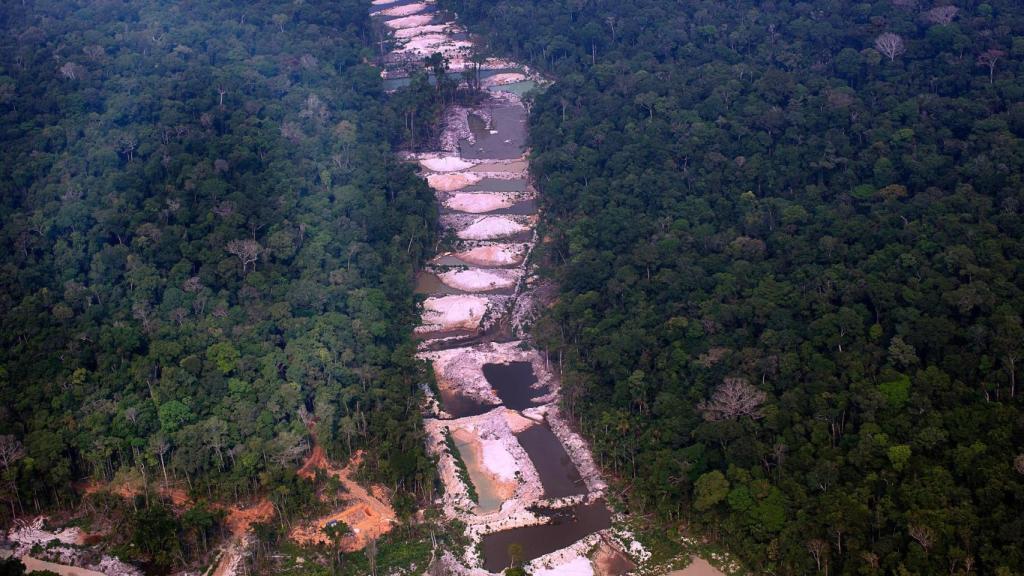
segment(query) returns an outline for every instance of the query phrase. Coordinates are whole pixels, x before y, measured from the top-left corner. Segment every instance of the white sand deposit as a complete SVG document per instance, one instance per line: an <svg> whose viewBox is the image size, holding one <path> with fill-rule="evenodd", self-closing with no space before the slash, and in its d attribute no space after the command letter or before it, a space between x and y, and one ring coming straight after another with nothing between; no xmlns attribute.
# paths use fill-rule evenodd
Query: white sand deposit
<svg viewBox="0 0 1024 576"><path fill-rule="evenodd" d="M416 331L423 332L447 331L463 329L468 330L474 330L478 328L488 305L488 298L470 295L449 295L440 297L433 297L425 299L421 326L417 327Z"/></svg>
<svg viewBox="0 0 1024 576"><path fill-rule="evenodd" d="M440 33L436 34L425 34L412 37L404 44L400 50L402 52L421 52L427 50L438 50L442 47L447 48L450 53L472 45L468 41L454 40L447 34Z"/></svg>
<svg viewBox="0 0 1024 576"><path fill-rule="evenodd" d="M503 481L510 482L515 480L516 473L520 471L520 468L515 457L510 453L505 444L505 440L496 438L485 438L481 440L483 453L482 452L484 466L498 478Z"/></svg>
<svg viewBox="0 0 1024 576"><path fill-rule="evenodd" d="M548 568L541 568L531 573L535 576L594 576L594 571L591 562L585 557L577 556L565 563Z"/></svg>
<svg viewBox="0 0 1024 576"><path fill-rule="evenodd" d="M514 271L498 270L482 270L472 269L451 271L438 274L439 278L444 284L453 288L467 292L477 292L511 288L515 286L518 279L517 275Z"/></svg>
<svg viewBox="0 0 1024 576"><path fill-rule="evenodd" d="M468 173L454 173L450 174L432 174L427 177L427 182L430 187L435 190L446 192L458 190L477 183L484 178L480 175Z"/></svg>
<svg viewBox="0 0 1024 576"><path fill-rule="evenodd" d="M409 16L421 12L428 7L423 3L413 3L386 9L381 11L381 15L392 17L400 17Z"/></svg>
<svg viewBox="0 0 1024 576"><path fill-rule="evenodd" d="M399 29L412 28L427 25L433 20L433 14L424 14L420 15L414 15L385 21L385 24L392 29Z"/></svg>
<svg viewBox="0 0 1024 576"><path fill-rule="evenodd" d="M506 208L513 206L515 202L513 198L506 194L496 193L463 193L452 195L444 201L444 205L450 209L466 213L479 214Z"/></svg>
<svg viewBox="0 0 1024 576"><path fill-rule="evenodd" d="M480 219L466 228L457 232L458 238L465 240L484 240L495 239L513 235L530 230L530 228L508 217L502 216L488 216Z"/></svg>
<svg viewBox="0 0 1024 576"><path fill-rule="evenodd" d="M379 6L388 5L393 3L397 1L398 0L372 0L371 4L374 6Z"/></svg>
<svg viewBox="0 0 1024 576"><path fill-rule="evenodd" d="M517 265L523 262L529 247L525 244L492 244L494 245L479 246L466 251L456 253L455 257L466 262L480 266L502 266Z"/></svg>
<svg viewBox="0 0 1024 576"><path fill-rule="evenodd" d="M452 172L465 170L474 166L474 162L469 161L453 156L446 156L435 158L424 158L419 161L420 165L425 169L434 172Z"/></svg>
<svg viewBox="0 0 1024 576"><path fill-rule="evenodd" d="M527 79L526 75L519 73L498 73L483 79L482 84L484 87L497 86L515 83L523 81Z"/></svg>
<svg viewBox="0 0 1024 576"><path fill-rule="evenodd" d="M433 25L419 26L402 29L395 31L394 36L398 39L408 39L419 35L442 33L450 29L450 26L446 24L431 24Z"/></svg>

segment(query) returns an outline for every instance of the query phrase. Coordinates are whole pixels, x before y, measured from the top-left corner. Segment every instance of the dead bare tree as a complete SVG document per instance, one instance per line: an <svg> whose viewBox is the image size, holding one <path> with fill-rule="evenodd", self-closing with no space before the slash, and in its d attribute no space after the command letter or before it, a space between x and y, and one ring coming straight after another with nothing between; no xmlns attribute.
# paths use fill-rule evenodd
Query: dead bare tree
<svg viewBox="0 0 1024 576"><path fill-rule="evenodd" d="M152 453L158 456L161 466L164 483L164 488L166 488L168 484L168 478L165 463L165 456L170 448L170 443L163 435L152 436L149 442L149 447Z"/></svg>
<svg viewBox="0 0 1024 576"><path fill-rule="evenodd" d="M926 526L921 524L912 524L908 526L908 534L924 549L926 554L934 544L935 538L935 534L933 530Z"/></svg>
<svg viewBox="0 0 1024 576"><path fill-rule="evenodd" d="M134 158L134 151L137 146L137 142L135 138L130 136L126 136L120 140L120 150L127 158L130 163Z"/></svg>
<svg viewBox="0 0 1024 576"><path fill-rule="evenodd" d="M929 23L939 25L947 25L953 21L960 10L956 6L948 5L946 6L939 6L926 11L922 15L922 19Z"/></svg>
<svg viewBox="0 0 1024 576"><path fill-rule="evenodd" d="M24 445L13 435L2 435L0 438L0 464L3 468L4 474L7 475L10 467L16 462L25 456ZM12 477L9 484L10 494L14 497L9 500L11 509L12 517L16 517L16 512L15 503L17 502L20 508L20 495L18 494L17 485Z"/></svg>
<svg viewBox="0 0 1024 576"><path fill-rule="evenodd" d="M0 464L6 472L13 463L25 456L24 448L20 441L13 435L2 435L0 438Z"/></svg>
<svg viewBox="0 0 1024 576"><path fill-rule="evenodd" d="M76 80L83 75L84 69L81 65L71 62L66 62L60 67L59 71L64 78L70 80Z"/></svg>
<svg viewBox="0 0 1024 576"><path fill-rule="evenodd" d="M874 44L877 50L886 56L890 58L890 61L894 61L896 57L902 55L906 50L903 38L894 33L886 32L877 37Z"/></svg>
<svg viewBox="0 0 1024 576"><path fill-rule="evenodd" d="M997 49L989 49L979 55L976 63L980 66L986 66L989 68L990 78L990 86L994 81L994 72L998 60L1007 55L1004 51Z"/></svg>
<svg viewBox="0 0 1024 576"><path fill-rule="evenodd" d="M95 62L102 60L105 56L105 51L103 47L98 45L91 45L83 48L83 52L89 57L89 59Z"/></svg>
<svg viewBox="0 0 1024 576"><path fill-rule="evenodd" d="M825 554L829 547L829 545L826 541L816 538L806 542L806 546L808 551L814 559L816 563L818 572L821 572L822 568L822 563L825 558Z"/></svg>
<svg viewBox="0 0 1024 576"><path fill-rule="evenodd" d="M261 245L254 240L247 239L229 241L225 248L228 253L238 257L243 266L243 273L247 272L250 265L252 265L254 270L259 255L262 251Z"/></svg>
<svg viewBox="0 0 1024 576"><path fill-rule="evenodd" d="M616 28L618 23L618 19L612 15L607 15L604 19L606 24L609 26L612 36L612 43L616 42Z"/></svg>
<svg viewBox="0 0 1024 576"><path fill-rule="evenodd" d="M751 385L746 379L737 377L727 377L715 390L711 399L698 405L698 409L703 413L705 420L716 421L735 419L746 416L756 420L764 417L761 408L767 397L765 393Z"/></svg>

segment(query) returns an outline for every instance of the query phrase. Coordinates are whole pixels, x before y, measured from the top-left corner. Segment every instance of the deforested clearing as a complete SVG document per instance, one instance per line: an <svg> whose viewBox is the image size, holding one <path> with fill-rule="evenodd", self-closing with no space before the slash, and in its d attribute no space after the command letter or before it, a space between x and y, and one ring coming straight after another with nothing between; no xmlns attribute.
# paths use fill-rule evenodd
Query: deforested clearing
<svg viewBox="0 0 1024 576"><path fill-rule="evenodd" d="M510 218L502 216L489 216L480 219L463 230L458 231L457 235L460 239L467 240L485 240L499 238L516 234L523 232L528 231L530 228Z"/></svg>
<svg viewBox="0 0 1024 576"><path fill-rule="evenodd" d="M480 266L501 266L518 265L524 260L527 250L527 245L523 244L492 244L494 245L479 246L463 252L456 253L455 257L466 262Z"/></svg>
<svg viewBox="0 0 1024 576"><path fill-rule="evenodd" d="M479 326L488 305L488 299L480 296L466 295L451 295L447 296L427 298L424 302L422 325L415 329L420 332L445 331L462 329L473 330Z"/></svg>
<svg viewBox="0 0 1024 576"><path fill-rule="evenodd" d="M426 5L422 3L413 3L383 10L381 13L386 16L392 16L399 17L408 16L419 13L425 9Z"/></svg>
<svg viewBox="0 0 1024 576"><path fill-rule="evenodd" d="M477 292L494 290L513 287L517 280L515 272L499 270L459 270L439 274L441 281L448 286L467 292Z"/></svg>
<svg viewBox="0 0 1024 576"><path fill-rule="evenodd" d="M387 26L393 29L397 29L412 28L427 25L433 20L433 15L429 14L422 14L420 15L416 15L393 19L385 22Z"/></svg>
<svg viewBox="0 0 1024 576"><path fill-rule="evenodd" d="M478 214L511 207L515 201L507 195L496 193L462 193L453 195L444 201L444 205L450 209L462 212Z"/></svg>
<svg viewBox="0 0 1024 576"><path fill-rule="evenodd" d="M724 573L713 566L704 559L694 556L690 565L684 569L671 572L667 576L724 576Z"/></svg>
<svg viewBox="0 0 1024 576"><path fill-rule="evenodd" d="M432 174L427 177L427 182L430 187L435 190L446 192L458 190L479 182L483 177L476 174L458 173L452 174Z"/></svg>
<svg viewBox="0 0 1024 576"><path fill-rule="evenodd" d="M473 167L476 163L452 156L445 156L445 157L421 159L419 162L422 167L433 172L453 172L467 169Z"/></svg>

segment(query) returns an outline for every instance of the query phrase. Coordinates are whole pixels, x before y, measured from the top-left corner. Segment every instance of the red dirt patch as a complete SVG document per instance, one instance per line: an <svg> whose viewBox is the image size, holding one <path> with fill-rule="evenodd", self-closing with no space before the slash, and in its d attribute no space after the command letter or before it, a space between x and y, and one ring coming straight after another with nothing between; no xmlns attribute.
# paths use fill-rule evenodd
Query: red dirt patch
<svg viewBox="0 0 1024 576"><path fill-rule="evenodd" d="M385 488L378 486L371 487L372 494L349 477L361 465L362 453L356 453L346 467L340 468L332 465L319 445L315 445L309 457L297 473L301 476L308 478L314 477L317 469L337 478L347 490L347 501L344 507L316 520L299 525L292 529L290 536L296 542L303 545L326 544L330 542L323 530L328 523L335 521L343 522L353 529L353 534L342 541L342 548L349 552L362 549L370 539L375 539L391 530L396 521L396 516L388 501Z"/></svg>

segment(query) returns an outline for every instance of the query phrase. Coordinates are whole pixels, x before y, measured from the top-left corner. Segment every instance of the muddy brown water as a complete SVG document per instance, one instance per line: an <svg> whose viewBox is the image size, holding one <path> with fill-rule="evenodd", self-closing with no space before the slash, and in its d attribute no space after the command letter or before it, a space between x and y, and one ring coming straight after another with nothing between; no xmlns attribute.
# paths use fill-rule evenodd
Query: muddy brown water
<svg viewBox="0 0 1024 576"><path fill-rule="evenodd" d="M443 295L460 294L462 292L443 283L437 275L426 271L420 271L416 277L415 292L419 294L434 295Z"/></svg>
<svg viewBox="0 0 1024 576"><path fill-rule="evenodd" d="M430 263L435 266L466 267L488 269L504 269L518 267L519 263L503 265L486 265L474 264L463 260L451 254L450 254L433 259Z"/></svg>
<svg viewBox="0 0 1024 576"><path fill-rule="evenodd" d="M484 121L474 115L469 115L469 127L475 138L474 144L462 139L459 144L460 157L471 159L513 159L522 156L526 139L526 118L525 109L519 105L499 105L490 108L492 123L490 130Z"/></svg>
<svg viewBox="0 0 1024 576"><path fill-rule="evenodd" d="M516 435L517 440L527 453L539 474L545 498L558 498L586 493L586 486L578 471L559 440L546 424L532 426Z"/></svg>
<svg viewBox="0 0 1024 576"><path fill-rule="evenodd" d="M478 502L477 511L485 514L498 511L504 501L500 493L499 488L491 474L486 470L480 458L480 449L478 445L475 450L469 443L456 438L455 443L477 493Z"/></svg>
<svg viewBox="0 0 1024 576"><path fill-rule="evenodd" d="M584 537L597 531L610 527L610 513L602 499L589 504L574 506L568 509L551 513L552 523L512 529L485 535L482 540L484 567L487 571L499 573L510 565L508 550L510 545L519 544L523 551L523 561L527 562L544 555L569 546Z"/></svg>
<svg viewBox="0 0 1024 576"><path fill-rule="evenodd" d="M532 384L538 382L530 362L511 362L507 364L484 364L482 368L483 374L505 406L517 411L540 405L535 399L547 393L547 390L533 388Z"/></svg>
<svg viewBox="0 0 1024 576"><path fill-rule="evenodd" d="M469 292L452 287L444 283L436 274L426 271L420 271L416 277L415 293L420 294L438 296L442 295L465 294L481 294L504 295L512 295L515 291L515 287L502 287L489 290L476 290Z"/></svg>

